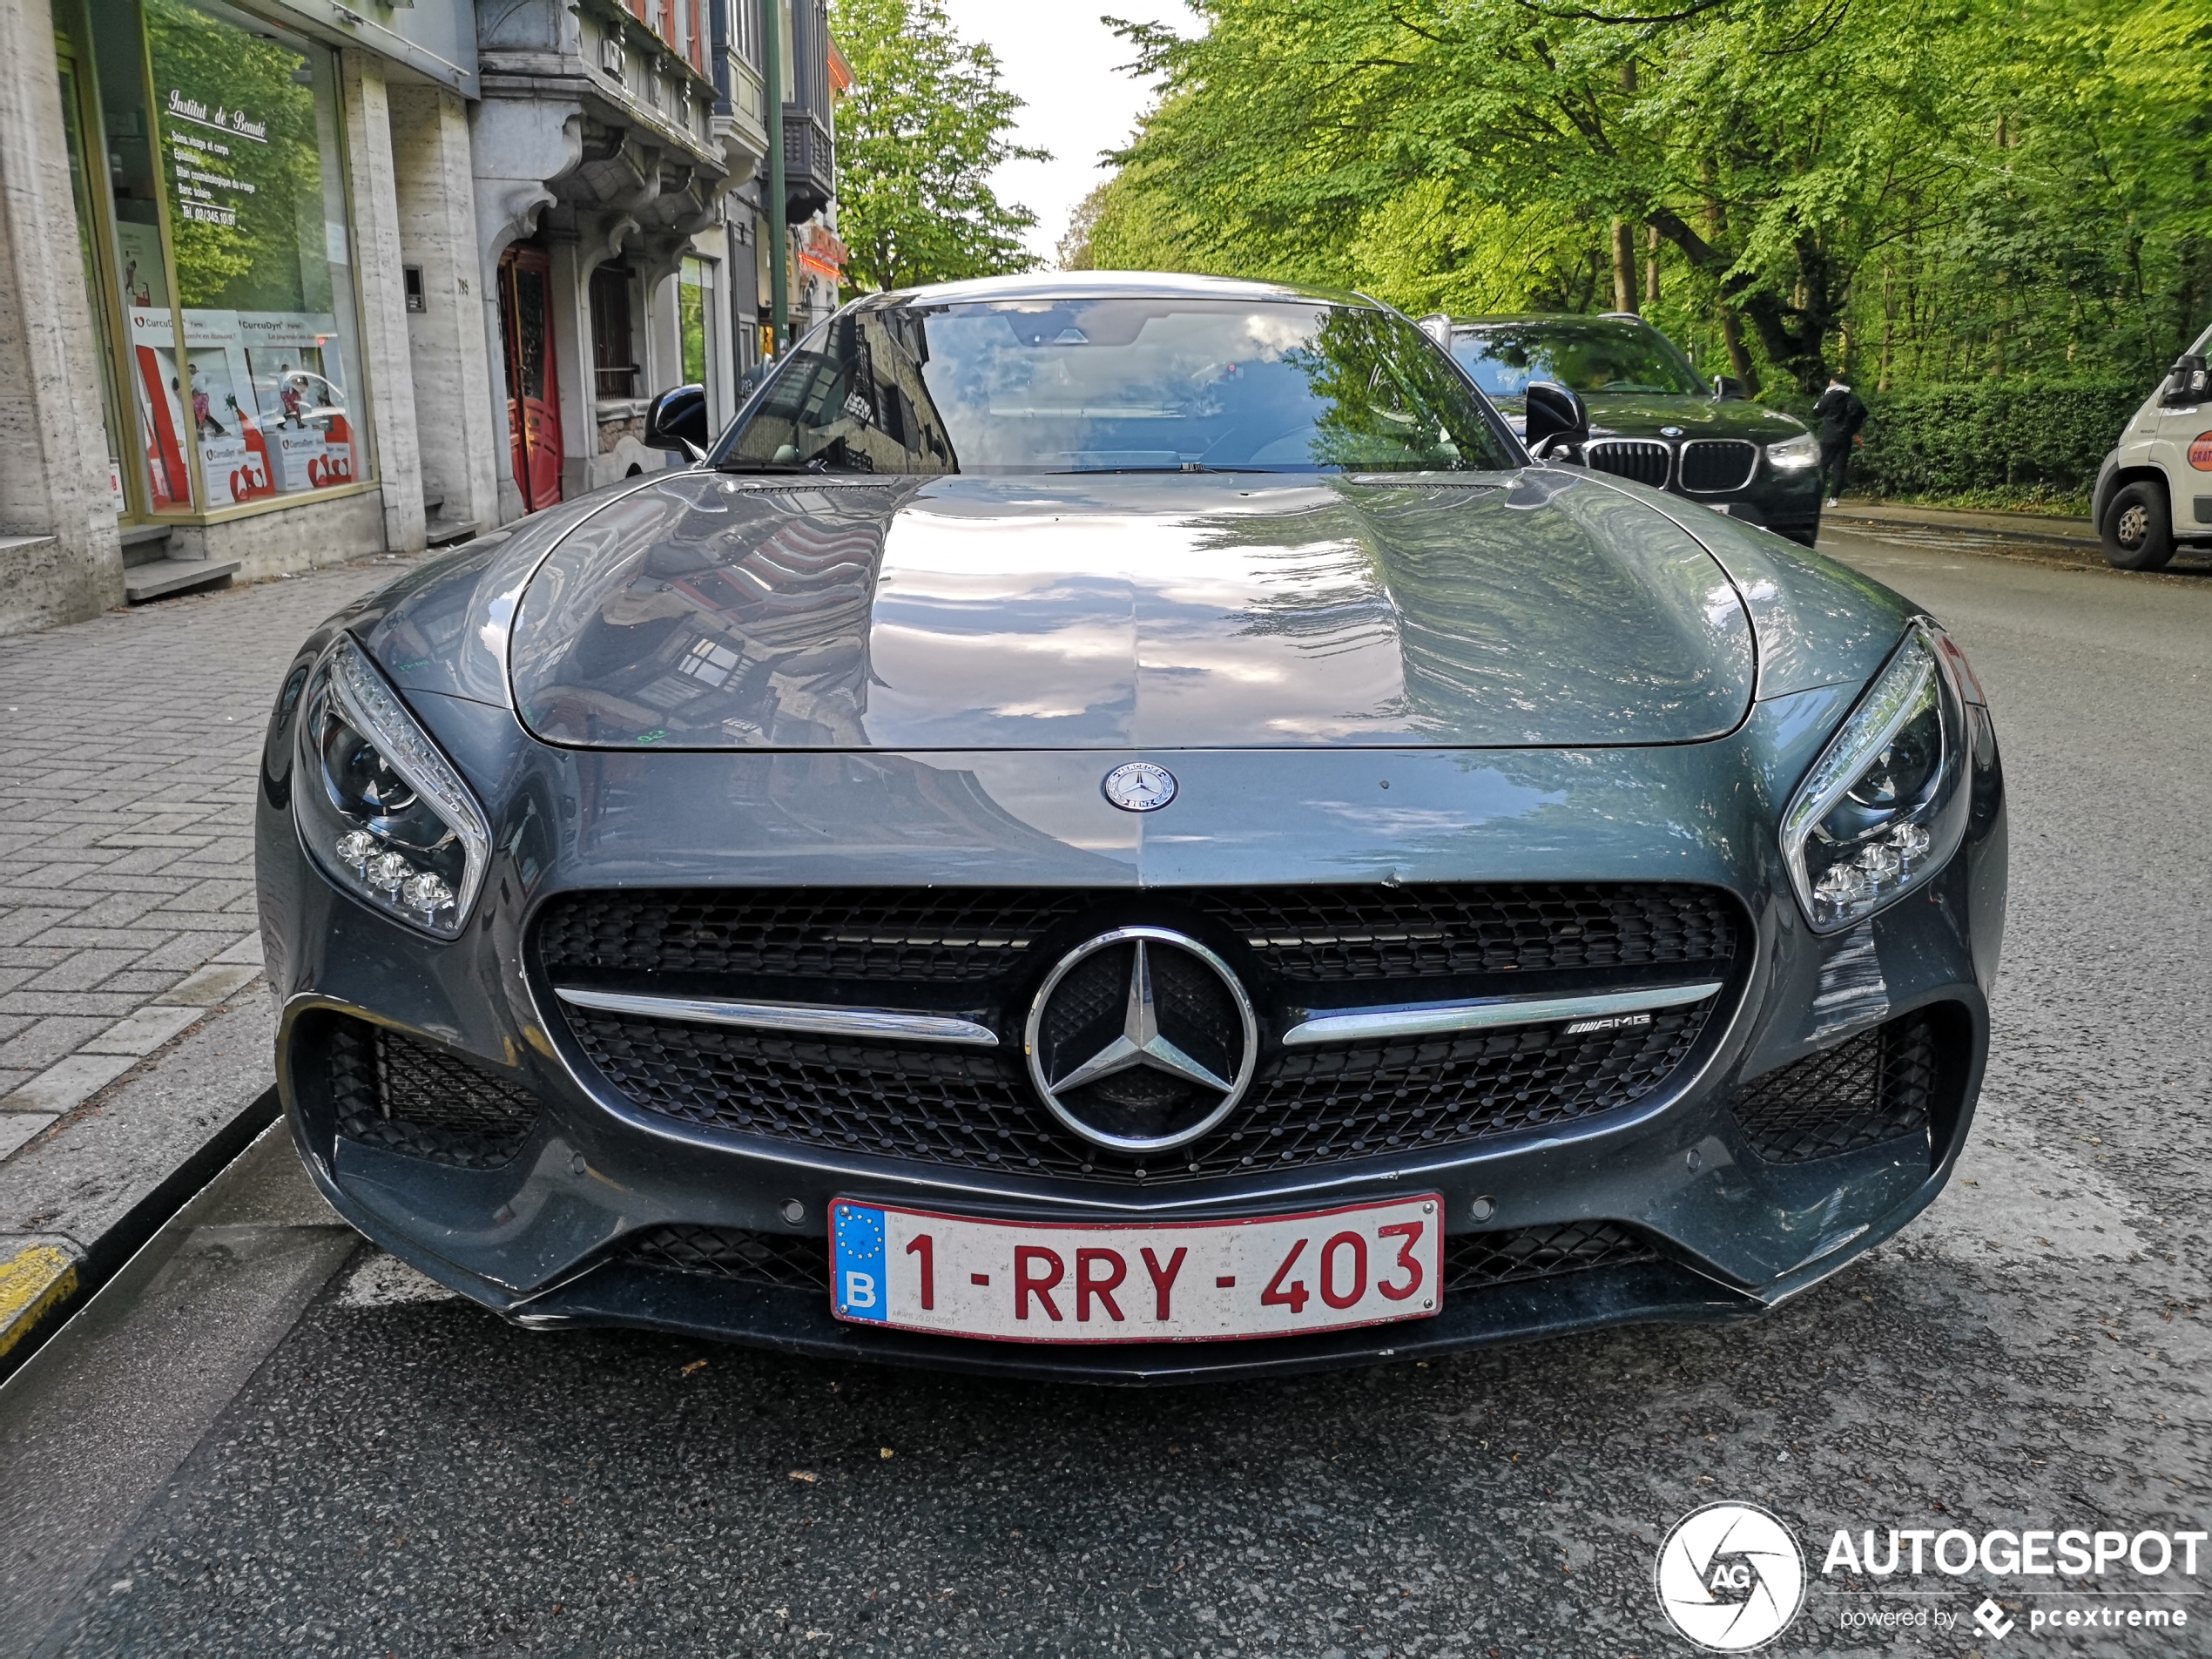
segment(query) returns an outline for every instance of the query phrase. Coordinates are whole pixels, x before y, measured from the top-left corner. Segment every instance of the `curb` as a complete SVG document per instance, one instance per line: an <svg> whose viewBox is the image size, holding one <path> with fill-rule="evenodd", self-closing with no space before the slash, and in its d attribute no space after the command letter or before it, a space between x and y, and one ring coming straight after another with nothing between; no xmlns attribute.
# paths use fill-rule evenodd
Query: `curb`
<svg viewBox="0 0 2212 1659"><path fill-rule="evenodd" d="M77 1262L62 1248L50 1244L34 1244L20 1249L11 1259L0 1265L0 1360L3 1359L37 1326L47 1313L75 1295L79 1283Z"/></svg>
<svg viewBox="0 0 2212 1659"><path fill-rule="evenodd" d="M24 1363L78 1305L101 1287L193 1197L282 1115L276 1089L269 1088L250 1100L75 1258L62 1246L48 1244L28 1244L0 1265L0 1381Z"/></svg>
<svg viewBox="0 0 2212 1659"><path fill-rule="evenodd" d="M1834 522L1840 528L1871 530L1885 529L1968 533L2011 540L2101 550L2102 542L2087 520L2000 513L1953 512L1938 509L1885 508L1871 504L1824 509L1822 523Z"/></svg>

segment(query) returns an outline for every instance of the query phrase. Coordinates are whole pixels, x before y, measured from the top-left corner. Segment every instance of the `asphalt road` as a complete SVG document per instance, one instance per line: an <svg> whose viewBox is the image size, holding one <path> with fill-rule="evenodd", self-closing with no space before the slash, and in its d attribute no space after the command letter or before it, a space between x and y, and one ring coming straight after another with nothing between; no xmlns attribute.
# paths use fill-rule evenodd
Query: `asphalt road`
<svg viewBox="0 0 2212 1659"><path fill-rule="evenodd" d="M2133 577L1913 540L1832 536L1827 547L1924 603L1962 639L1997 708L2014 810L2012 917L1990 1076L1960 1179L1929 1214L1848 1273L1757 1324L1720 1329L1648 1327L1300 1381L1130 1394L831 1366L644 1334L523 1332L452 1299L421 1299L388 1259L362 1252L335 1274L147 1500L39 1644L26 1622L0 1643L71 1654L1413 1655L1488 1659L1689 1653L1662 1622L1652 1590L1655 1542L1678 1516L1715 1497L1764 1503L1820 1553L1837 1527L2202 1529L2212 1524L2207 1271L2212 1050L2212 573ZM1966 1618L1986 1588L1979 1575L1918 1580L1919 1599L1818 1580L1778 1654L2212 1653L2212 1599L2175 1576L2109 1605L2184 1609L2188 1629L2030 1635L2031 1609L2108 1604L2000 1592L2019 1630L1990 1642ZM144 1341L105 1349L109 1396L157 1372ZM1845 1629L1847 1611L1950 1616L1952 1629ZM90 1464L108 1454L98 1419L78 1425Z"/></svg>

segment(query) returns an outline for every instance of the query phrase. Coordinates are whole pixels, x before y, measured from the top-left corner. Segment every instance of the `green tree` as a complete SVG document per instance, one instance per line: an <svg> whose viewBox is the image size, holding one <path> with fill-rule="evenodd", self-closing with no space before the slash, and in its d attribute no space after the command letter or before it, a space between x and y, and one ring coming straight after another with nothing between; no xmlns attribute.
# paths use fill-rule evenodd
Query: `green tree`
<svg viewBox="0 0 2212 1659"><path fill-rule="evenodd" d="M998 62L988 45L961 39L939 0L835 0L832 26L853 69L856 84L838 113L839 231L852 253L846 280L857 288L879 289L1026 270L1036 264L1019 239L1037 219L1027 208L1001 202L988 183L989 172L1008 159L1050 159L1046 152L1014 144L1008 135L1023 101L1002 84Z"/></svg>
<svg viewBox="0 0 2212 1659"><path fill-rule="evenodd" d="M1096 265L1144 263L1355 286L1418 311L1643 308L1706 361L1780 390L1812 391L1833 367L1870 364L1887 381L2095 370L2141 374L2203 322L2211 306L2212 15L2202 0L1195 0L1196 31L1118 24L1163 96L1089 209L1076 254Z"/></svg>

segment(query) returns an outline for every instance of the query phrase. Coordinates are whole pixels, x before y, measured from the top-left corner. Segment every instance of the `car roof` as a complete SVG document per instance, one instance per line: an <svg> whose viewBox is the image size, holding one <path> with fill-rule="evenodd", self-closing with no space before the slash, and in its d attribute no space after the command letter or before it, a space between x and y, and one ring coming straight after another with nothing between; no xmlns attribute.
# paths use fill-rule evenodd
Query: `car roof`
<svg viewBox="0 0 2212 1659"><path fill-rule="evenodd" d="M1653 327L1648 320L1634 314L1615 312L1602 314L1542 313L1501 314L1450 318L1451 327L1473 328L1536 324L1559 324L1588 326L1608 323L1642 327Z"/></svg>
<svg viewBox="0 0 2212 1659"><path fill-rule="evenodd" d="M1037 273L961 280L891 291L874 298L878 303L893 305L1005 300L1055 300L1108 298L1181 298L1257 301L1305 300L1375 308L1376 302L1362 294L1311 285L1185 273L1112 271Z"/></svg>

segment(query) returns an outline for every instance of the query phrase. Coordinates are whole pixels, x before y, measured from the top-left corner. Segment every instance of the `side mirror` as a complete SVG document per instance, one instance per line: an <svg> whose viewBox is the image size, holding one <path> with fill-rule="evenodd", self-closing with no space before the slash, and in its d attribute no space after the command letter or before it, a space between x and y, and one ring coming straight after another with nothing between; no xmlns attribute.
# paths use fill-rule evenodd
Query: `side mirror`
<svg viewBox="0 0 2212 1659"><path fill-rule="evenodd" d="M1552 381L1529 381L1525 389L1525 444L1532 455L1541 459L1551 458L1554 449L1564 452L1559 458L1575 460L1580 457L1575 453L1589 436L1589 418L1583 400L1570 388Z"/></svg>
<svg viewBox="0 0 2212 1659"><path fill-rule="evenodd" d="M1713 378L1713 395L1716 401L1747 401L1750 395L1749 387L1742 381L1732 376L1717 375Z"/></svg>
<svg viewBox="0 0 2212 1659"><path fill-rule="evenodd" d="M693 462L704 460L711 441L705 389L701 385L685 385L661 394L652 401L648 410L643 442L647 447L676 452Z"/></svg>
<svg viewBox="0 0 2212 1659"><path fill-rule="evenodd" d="M2162 395L2162 401L2170 404L2194 404L2203 401L2212 388L2212 372L2209 372L2206 357L2189 353L2180 358L2170 373Z"/></svg>
<svg viewBox="0 0 2212 1659"><path fill-rule="evenodd" d="M1448 351L1451 345L1451 320L1447 314L1440 312L1424 316L1417 326L1438 344Z"/></svg>

